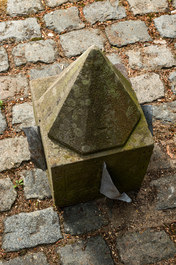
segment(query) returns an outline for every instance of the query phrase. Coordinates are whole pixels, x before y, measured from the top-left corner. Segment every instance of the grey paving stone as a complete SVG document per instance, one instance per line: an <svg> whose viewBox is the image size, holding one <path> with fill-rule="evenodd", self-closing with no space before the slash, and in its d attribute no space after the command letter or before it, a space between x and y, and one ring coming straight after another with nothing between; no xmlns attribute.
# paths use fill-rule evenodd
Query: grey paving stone
<svg viewBox="0 0 176 265"><path fill-rule="evenodd" d="M128 0L131 9L134 15L139 14L143 14L155 12L165 12L168 7L168 4L167 0L142 0L144 1L138 0Z"/></svg>
<svg viewBox="0 0 176 265"><path fill-rule="evenodd" d="M0 23L0 41L12 39L14 39L17 41L21 41L28 40L34 38L41 37L40 27L38 23L36 18L28 18L24 20L11 21L3 22Z"/></svg>
<svg viewBox="0 0 176 265"><path fill-rule="evenodd" d="M104 219L95 202L87 202L89 203L84 203L69 207L64 208L64 215L63 213L64 219L64 229L65 233L68 233L72 235L77 235L97 230L108 223L107 220Z"/></svg>
<svg viewBox="0 0 176 265"><path fill-rule="evenodd" d="M175 94L176 96L176 71L172 72L169 76L169 80L171 83L171 87L173 94Z"/></svg>
<svg viewBox="0 0 176 265"><path fill-rule="evenodd" d="M13 184L10 179L9 177L5 178L1 178L0 181L0 212L5 211L6 211L10 210L12 205L14 202L16 198L17 194L14 188L13 189Z"/></svg>
<svg viewBox="0 0 176 265"><path fill-rule="evenodd" d="M170 240L168 235L163 231L155 231L151 229L147 229L147 230L137 233L139 232L128 233L117 239L117 249L118 249L121 260L125 265L142 265L151 263L155 263L162 260L168 259L174 257L176 250L174 246L174 243Z"/></svg>
<svg viewBox="0 0 176 265"><path fill-rule="evenodd" d="M62 10L57 10L53 12L49 13L44 16L45 24L46 22L46 27L60 34L62 32L67 30L68 31L74 30L76 29L80 29L85 27L85 25L80 19L78 15L78 8L72 6L72 7Z"/></svg>
<svg viewBox="0 0 176 265"><path fill-rule="evenodd" d="M164 122L171 122L176 124L176 101L172 101L174 102L167 103L163 103L160 105L153 106L153 117L158 120L160 120Z"/></svg>
<svg viewBox="0 0 176 265"><path fill-rule="evenodd" d="M19 66L24 64L28 62L33 63L39 62L50 63L54 62L56 58L57 54L57 49L55 41L48 39L49 40L44 40L29 42L31 43L20 44L15 47L14 48L12 52L16 66Z"/></svg>
<svg viewBox="0 0 176 265"><path fill-rule="evenodd" d="M126 52L126 54L129 58L129 63L131 68L141 70L141 69L154 70L164 68L168 68L173 66L176 65L176 60L170 49L167 46L163 45L149 45L149 46L142 48L141 48L134 50L130 50Z"/></svg>
<svg viewBox="0 0 176 265"><path fill-rule="evenodd" d="M38 253L32 253L24 255L25 256L15 258L8 261L3 261L5 260L0 261L0 265L49 265L49 263L47 261L46 255L44 253L40 252Z"/></svg>
<svg viewBox="0 0 176 265"><path fill-rule="evenodd" d="M52 76L55 75L59 75L62 71L63 70L69 66L69 63L67 62L63 62L59 63L55 63L51 65L43 66L36 68L31 69L29 72L30 80L35 79L46 77Z"/></svg>
<svg viewBox="0 0 176 265"><path fill-rule="evenodd" d="M114 263L111 256L110 251L107 245L102 237L99 236L85 240L80 240L76 243L57 248L57 253L59 254L62 264L67 265L71 264L74 265L82 265L80 264L89 265L91 264L96 265L113 265Z"/></svg>
<svg viewBox="0 0 176 265"><path fill-rule="evenodd" d="M164 86L158 74L152 73L148 73L143 75L142 75L131 78L130 77L131 84L132 82L132 87L136 93L138 99L140 104L151 102L157 99L165 96L164 91Z"/></svg>
<svg viewBox="0 0 176 265"><path fill-rule="evenodd" d="M64 52L67 57L70 57L79 55L88 49L90 46L95 45L102 50L104 47L105 38L101 35L99 30L97 29L82 29L84 30L79 30L67 33L60 36L60 41L63 48Z"/></svg>
<svg viewBox="0 0 176 265"><path fill-rule="evenodd" d="M172 2L173 7L175 7L176 9L176 0L173 0L173 4Z"/></svg>
<svg viewBox="0 0 176 265"><path fill-rule="evenodd" d="M99 2L95 2L84 7L83 10L84 15L87 21L88 21L92 24L96 23L98 21L105 21L113 19L122 19L122 18L126 17L126 12L124 7L120 5L119 6L119 1L117 0L113 2L111 2L108 0L107 1Z"/></svg>
<svg viewBox="0 0 176 265"><path fill-rule="evenodd" d="M13 17L16 16L31 15L29 14L37 13L39 11L44 10L44 8L42 4L41 0L27 0L29 1L23 0L7 0L7 13L11 16Z"/></svg>
<svg viewBox="0 0 176 265"><path fill-rule="evenodd" d="M157 198L156 209L159 210L174 208L176 207L176 175L172 176L169 176L155 180L151 182L151 185L154 185L157 189Z"/></svg>
<svg viewBox="0 0 176 265"><path fill-rule="evenodd" d="M59 219L57 213L51 207L46 209L32 212L30 213L21 213L17 215L14 215L5 219L4 224L4 231L2 247L6 252L13 251L17 251L24 248L28 248L36 246L40 244L47 244L54 243L62 238L60 230Z"/></svg>
<svg viewBox="0 0 176 265"><path fill-rule="evenodd" d="M155 144L154 147L153 153L151 157L149 165L147 170L148 172L153 171L157 171L161 169L165 169L172 168L172 166L169 156L164 152L162 150L158 144Z"/></svg>
<svg viewBox="0 0 176 265"><path fill-rule="evenodd" d="M51 197L51 194L46 172L40 169L34 169L30 170L25 170L20 173L20 176L23 178L24 182L24 192L26 199L31 199L36 198L40 199L49 198Z"/></svg>
<svg viewBox="0 0 176 265"><path fill-rule="evenodd" d="M1 109L0 112L0 134L3 134L7 127L7 123L5 118L4 115L3 116Z"/></svg>
<svg viewBox="0 0 176 265"><path fill-rule="evenodd" d="M20 136L22 137L9 138L1 140L0 141L0 151L1 149L0 156L0 172L5 170L17 167L24 161L29 161L30 159L30 153L28 149L28 144L27 139L28 138Z"/></svg>
<svg viewBox="0 0 176 265"><path fill-rule="evenodd" d="M0 47L0 72L7 71L9 67L8 56L6 51L4 47Z"/></svg>
<svg viewBox="0 0 176 265"><path fill-rule="evenodd" d="M139 42L151 41L152 39L148 33L147 28L144 22L139 20L134 20L136 21L128 20L130 21L125 21L116 23L109 26L105 29L105 31L110 43L115 46L120 47L128 44L132 44L136 42L141 41Z"/></svg>
<svg viewBox="0 0 176 265"><path fill-rule="evenodd" d="M68 2L75 3L73 2L77 2L80 0L45 0L47 6L52 7L56 7Z"/></svg>
<svg viewBox="0 0 176 265"><path fill-rule="evenodd" d="M121 59L119 55L115 53L110 53L112 54L106 54L107 58L113 63L111 64L117 64L117 63L121 64L122 63Z"/></svg>
<svg viewBox="0 0 176 265"><path fill-rule="evenodd" d="M164 15L154 19L154 22L155 26L162 37L172 38L176 38L176 14L174 15Z"/></svg>
<svg viewBox="0 0 176 265"><path fill-rule="evenodd" d="M30 102L24 102L26 103L18 104L14 105L12 109L12 122L13 128L17 131L21 131L23 127L35 126L35 121L34 116L32 103Z"/></svg>
<svg viewBox="0 0 176 265"><path fill-rule="evenodd" d="M19 75L5 76L0 76L0 88L1 86L0 93L0 98L1 100L14 99L12 98L16 95L15 94L19 93L23 96L25 97L28 95L29 87L27 78L23 75L21 74L17 74Z"/></svg>

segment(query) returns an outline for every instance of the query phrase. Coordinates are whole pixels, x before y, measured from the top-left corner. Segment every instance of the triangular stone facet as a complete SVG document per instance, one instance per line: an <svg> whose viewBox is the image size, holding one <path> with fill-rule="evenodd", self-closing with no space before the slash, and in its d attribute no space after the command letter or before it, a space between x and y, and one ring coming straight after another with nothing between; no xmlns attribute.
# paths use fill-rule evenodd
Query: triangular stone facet
<svg viewBox="0 0 176 265"><path fill-rule="evenodd" d="M124 145L140 118L141 114L138 108L128 92L121 82L118 71L106 57L97 47L93 46L86 51L83 55L68 68L66 69L67 73L60 76L58 80L47 90L40 100L41 106L46 104L41 104L42 100L47 102L48 95L49 97L48 103L45 112L52 115L45 115L45 120L49 138L54 140L71 149L83 155L113 148Z"/></svg>

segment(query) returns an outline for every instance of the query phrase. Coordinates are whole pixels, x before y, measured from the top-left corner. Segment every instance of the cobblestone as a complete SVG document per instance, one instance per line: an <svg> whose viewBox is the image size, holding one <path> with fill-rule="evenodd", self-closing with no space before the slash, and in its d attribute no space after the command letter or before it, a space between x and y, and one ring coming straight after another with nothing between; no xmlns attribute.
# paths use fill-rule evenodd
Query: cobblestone
<svg viewBox="0 0 176 265"><path fill-rule="evenodd" d="M56 43L52 40L41 40L39 41L35 41L30 43L20 44L15 47L12 52L16 66L18 66L28 63L26 62L34 63L38 62L51 63L55 61L57 54Z"/></svg>
<svg viewBox="0 0 176 265"><path fill-rule="evenodd" d="M30 80L35 79L47 77L55 75L59 75L62 71L63 70L68 67L69 63L65 62L60 62L62 63L55 63L51 65L43 66L36 68L31 69L29 72Z"/></svg>
<svg viewBox="0 0 176 265"><path fill-rule="evenodd" d="M160 45L150 45L147 47L141 48L134 50L129 50L126 54L129 58L129 63L131 68L133 69L137 69L142 70L140 69L154 70L159 69L172 67L172 66L176 65L176 60L170 49L164 45L158 46Z"/></svg>
<svg viewBox="0 0 176 265"><path fill-rule="evenodd" d="M80 0L68 0L70 1L66 0L45 0L47 6L50 7L56 7L68 2L75 3L73 2L77 2Z"/></svg>
<svg viewBox="0 0 176 265"><path fill-rule="evenodd" d="M112 64L115 64L120 63L118 64L122 63L121 59L119 55L115 53L110 53L112 54L106 54L106 57L110 60Z"/></svg>
<svg viewBox="0 0 176 265"><path fill-rule="evenodd" d="M118 249L121 260L124 264L135 265L142 265L151 263L155 263L159 261L173 257L174 257L175 253L176 250L172 241L170 240L168 235L163 231L158 231L158 232L151 229L149 229L145 230L145 231L137 233L138 232L128 233L117 239L117 249Z"/></svg>
<svg viewBox="0 0 176 265"><path fill-rule="evenodd" d="M18 16L29 15L35 13L44 9L44 8L41 1L39 0L27 0L29 1L23 0L8 0L7 3L7 13L11 16L13 17Z"/></svg>
<svg viewBox="0 0 176 265"><path fill-rule="evenodd" d="M172 38L176 38L176 29L175 31L176 25L176 15L164 15L154 19L154 22L155 26L162 37Z"/></svg>
<svg viewBox="0 0 176 265"><path fill-rule="evenodd" d="M42 210L35 211L30 213L22 213L7 218L4 222L4 231L3 242L2 246L7 252L12 251L17 251L24 248L34 247L40 244L48 244L53 243L57 241L62 238L60 230L59 219L57 213L51 207L46 209Z"/></svg>
<svg viewBox="0 0 176 265"><path fill-rule="evenodd" d="M18 257L8 261L0 261L0 265L49 265L49 263L47 261L46 255L44 253L40 252L39 253L35 253L27 254L21 257Z"/></svg>
<svg viewBox="0 0 176 265"><path fill-rule="evenodd" d="M84 15L87 21L88 21L92 24L94 24L98 21L102 21L101 22L113 19L121 19L125 17L126 17L126 13L125 8L119 5L119 0L112 2L108 1L103 2L95 2L91 4L84 7L83 10Z"/></svg>
<svg viewBox="0 0 176 265"><path fill-rule="evenodd" d="M23 161L27 161L30 160L30 154L28 148L28 143L26 138L21 136L22 137L10 138L0 140L0 151L1 149L0 156L0 172L5 171L3 170L8 170L12 168L18 167Z"/></svg>
<svg viewBox="0 0 176 265"><path fill-rule="evenodd" d="M13 128L17 131L21 131L23 127L35 126L35 121L34 116L32 103L28 102L24 102L26 103L18 104L14 105L12 109L12 122Z"/></svg>
<svg viewBox="0 0 176 265"><path fill-rule="evenodd" d="M70 8L62 10L57 10L53 12L49 13L44 16L45 24L46 22L46 27L60 34L61 32L65 31L69 31L77 29L80 29L85 27L85 25L80 19L78 15L78 8L74 7L70 7Z"/></svg>
<svg viewBox="0 0 176 265"><path fill-rule="evenodd" d="M154 185L157 189L157 199L156 208L157 210L161 210L175 208L176 206L176 175L172 175L174 176L169 176L155 180L151 182L151 185Z"/></svg>
<svg viewBox="0 0 176 265"><path fill-rule="evenodd" d="M5 211L6 211L10 210L12 205L16 199L17 194L14 188L13 189L13 184L10 179L9 177L5 178L0 178L0 212Z"/></svg>
<svg viewBox="0 0 176 265"><path fill-rule="evenodd" d="M64 228L65 232L70 234L73 235L77 235L97 230L98 229L107 224L107 222L103 217L98 209L95 202L89 202L87 203L83 203L72 207L68 207L64 208Z"/></svg>
<svg viewBox="0 0 176 265"><path fill-rule="evenodd" d="M89 48L91 45L95 45L101 49L103 49L105 40L98 29L82 29L84 30L79 30L72 32L67 33L60 36L61 45L62 45L64 52L67 57L70 57L79 55Z"/></svg>
<svg viewBox="0 0 176 265"><path fill-rule="evenodd" d="M21 41L28 40L34 38L40 38L41 36L40 27L38 23L36 18L28 18L24 20L11 21L3 22L0 23L0 41L13 39L17 41Z"/></svg>
<svg viewBox="0 0 176 265"><path fill-rule="evenodd" d="M33 169L31 170L25 170L20 173L20 176L23 178L24 182L24 192L26 199L32 199L36 198L40 199L49 198L51 197L51 191L50 193L49 183L47 177L46 172L40 169Z"/></svg>
<svg viewBox="0 0 176 265"><path fill-rule="evenodd" d="M172 92L176 95L176 71L172 72L169 76L169 80L171 83Z"/></svg>
<svg viewBox="0 0 176 265"><path fill-rule="evenodd" d="M143 75L142 75L131 78L130 77L131 84L132 82L132 87L136 93L137 96L140 104L147 103L151 102L159 98L164 97L165 93L164 92L164 86L158 74L152 73L148 73Z"/></svg>
<svg viewBox="0 0 176 265"><path fill-rule="evenodd" d="M3 134L7 127L7 123L5 118L4 115L3 116L1 109L0 112L0 134Z"/></svg>
<svg viewBox="0 0 176 265"><path fill-rule="evenodd" d="M147 28L144 22L139 20L134 21L130 20L132 21L125 21L116 23L109 26L105 29L106 34L112 46L113 45L119 47L124 46L128 44L132 44L136 42L140 42L151 41L152 39L148 33L147 30Z"/></svg>
<svg viewBox="0 0 176 265"><path fill-rule="evenodd" d="M0 48L0 72L7 71L9 67L8 56L6 51L5 48L1 47Z"/></svg>
<svg viewBox="0 0 176 265"><path fill-rule="evenodd" d="M144 1L138 0L128 0L129 3L132 11L134 15L141 14L151 13L156 12L165 12L167 10L168 6L168 4L167 0L142 0Z"/></svg>
<svg viewBox="0 0 176 265"><path fill-rule="evenodd" d="M60 256L62 264L68 265L71 264L89 264L100 265L98 264L107 265L112 265L114 264L112 258L110 254L110 251L103 238L99 237L93 237L95 238L91 238L84 241L79 239L78 243L74 243L70 245L67 245L63 247L58 247L57 252Z"/></svg>
<svg viewBox="0 0 176 265"><path fill-rule="evenodd" d="M158 120L162 120L164 122L173 122L171 123L176 124L176 101L175 101L168 103L164 103L158 106L157 104L157 106L153 106L153 117Z"/></svg>
<svg viewBox="0 0 176 265"><path fill-rule="evenodd" d="M0 99L3 100L8 100L6 99L12 100L16 93L17 94L22 94L20 95L26 97L28 94L29 87L27 78L23 75L21 74L17 74L19 75L5 76L0 76L0 88L1 86L0 93Z"/></svg>

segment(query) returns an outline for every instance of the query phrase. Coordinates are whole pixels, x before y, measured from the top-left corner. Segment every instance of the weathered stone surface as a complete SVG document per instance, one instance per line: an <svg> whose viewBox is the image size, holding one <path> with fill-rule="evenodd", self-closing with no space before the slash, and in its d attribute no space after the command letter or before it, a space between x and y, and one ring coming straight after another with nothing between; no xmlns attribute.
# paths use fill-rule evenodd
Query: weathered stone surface
<svg viewBox="0 0 176 265"><path fill-rule="evenodd" d="M5 118L0 109L0 134L3 134L7 127L7 123Z"/></svg>
<svg viewBox="0 0 176 265"><path fill-rule="evenodd" d="M24 182L24 192L26 199L31 199L36 198L40 199L49 198L51 197L51 194L47 177L46 172L40 169L33 169L31 170L25 170L20 173L20 176L23 178Z"/></svg>
<svg viewBox="0 0 176 265"><path fill-rule="evenodd" d="M168 68L173 66L176 65L176 60L170 49L164 45L159 46L157 45L150 45L150 46L134 50L130 50L126 52L126 54L129 58L129 63L131 68L133 69L137 69L142 70L140 69L154 70L164 68Z"/></svg>
<svg viewBox="0 0 176 265"><path fill-rule="evenodd" d="M45 0L47 6L52 7L56 7L68 2L75 3L73 2L77 2L80 0Z"/></svg>
<svg viewBox="0 0 176 265"><path fill-rule="evenodd" d="M138 0L128 0L129 3L132 11L135 14L133 15L139 14L143 14L157 12L165 12L168 7L168 3L167 0L142 0L144 1Z"/></svg>
<svg viewBox="0 0 176 265"><path fill-rule="evenodd" d="M49 29L53 30L60 34L62 32L67 30L67 31L84 28L85 26L85 25L80 19L78 15L78 8L76 7L70 7L70 8L62 10L57 10L53 12L49 13L44 16L44 18L46 25Z"/></svg>
<svg viewBox="0 0 176 265"><path fill-rule="evenodd" d="M46 77L57 75L59 75L62 71L63 70L68 67L69 63L67 62L63 62L59 63L55 63L51 65L44 66L38 67L40 68L35 68L31 69L29 73L30 79L30 80L35 79Z"/></svg>
<svg viewBox="0 0 176 265"><path fill-rule="evenodd" d="M121 64L122 63L121 59L119 55L115 53L110 53L112 54L106 54L106 57L110 60L112 64Z"/></svg>
<svg viewBox="0 0 176 265"><path fill-rule="evenodd" d="M40 27L38 23L36 18L28 18L24 20L14 21L1 22L0 25L0 41L11 39L11 38L16 40L17 41L28 40L34 38L41 37Z"/></svg>
<svg viewBox="0 0 176 265"><path fill-rule="evenodd" d="M176 9L176 0L173 0L172 6L173 5Z"/></svg>
<svg viewBox="0 0 176 265"><path fill-rule="evenodd" d="M59 219L57 213L51 207L46 209L32 212L30 213L21 213L17 215L14 215L5 219L4 224L4 231L3 242L2 246L5 251L17 251L24 248L28 248L36 246L40 244L48 244L53 243L62 238L60 230Z"/></svg>
<svg viewBox="0 0 176 265"><path fill-rule="evenodd" d="M33 109L32 104L31 102L24 102L26 103L18 104L14 105L12 109L12 123L13 127L16 131L20 131L24 127L34 126L35 124Z"/></svg>
<svg viewBox="0 0 176 265"><path fill-rule="evenodd" d="M113 181L120 191L136 190L140 185L146 172L147 167L153 147L153 140L149 131L143 112L129 83L111 63L103 54L103 64L99 68L99 56L91 58L90 51L96 47L92 47L87 51L65 70L62 73L58 78L55 76L31 81L31 86L32 96L34 104L36 124L40 126L42 139L44 146L48 151L46 155L47 164L49 169L48 174L51 190L55 205L62 207L92 200L100 196L99 190L103 165L104 160L109 168L113 177ZM48 136L48 132L51 128L47 126L51 120L51 125L53 124L52 115L59 111L57 104L62 108L65 94L66 98L71 88L77 78L82 76L83 70L87 73L87 68L92 60L93 69L97 69L90 75L97 76L98 82L102 79L102 72L107 71L107 73L112 71L112 77L115 75L114 80L118 79L118 85L114 91L109 82L111 78L103 81L101 89L102 94L102 88L110 87L108 94L100 101L98 93L93 102L96 105L101 104L99 111L102 114L102 110L107 107L105 100L112 93L112 99L111 104L115 103L115 109L117 105L116 96L120 96L124 87L140 112L141 117L125 145L104 151L83 156L71 149L66 147L58 142L52 141ZM80 78L81 89L83 83L85 88L83 91L86 93L89 82L89 75L83 79ZM82 100L81 105L78 115L87 107L84 102L89 105L89 101ZM79 85L77 89L73 90L74 92L73 98L79 95ZM73 110L78 108L71 99L70 103ZM100 118L97 124L101 124L102 120ZM119 93L113 93L119 88ZM92 89L90 95L97 89ZM100 126L100 131L106 128ZM87 63L84 63L86 58L88 58ZM134 171L134 176L130 173ZM101 51L97 52L100 56ZM73 122L73 130L75 126ZM69 130L65 132L68 134ZM138 165L136 168L136 162ZM87 125L84 130L88 127ZM93 135L93 130L91 136Z"/></svg>
<svg viewBox="0 0 176 265"><path fill-rule="evenodd" d="M108 0L107 1L101 2L95 2L84 7L83 10L84 15L87 21L88 21L92 24L96 23L98 21L105 21L113 19L121 19L125 17L126 17L126 12L124 7L119 5L119 1L117 0L113 2L111 2Z"/></svg>
<svg viewBox="0 0 176 265"><path fill-rule="evenodd" d="M67 33L60 36L60 41L63 48L64 52L67 57L70 57L79 55L88 49L90 46L95 45L101 49L103 49L105 40L98 29L83 29L85 30L80 30Z"/></svg>
<svg viewBox="0 0 176 265"><path fill-rule="evenodd" d="M169 158L166 153L162 151L162 150L158 144L155 144L152 156L151 157L151 158L147 171L158 171L160 169L167 169L172 167L171 162Z"/></svg>
<svg viewBox="0 0 176 265"><path fill-rule="evenodd" d="M10 210L12 205L14 202L16 198L17 194L14 188L13 189L13 184L10 179L9 177L5 178L0 179L0 212L5 211L6 211Z"/></svg>
<svg viewBox="0 0 176 265"><path fill-rule="evenodd" d="M174 15L164 15L154 19L154 22L155 26L159 32L162 37L172 38L176 38L176 29L175 31L176 25L176 14Z"/></svg>
<svg viewBox="0 0 176 265"><path fill-rule="evenodd" d="M3 261L5 260L0 261L0 265L49 265L49 263L47 261L46 255L44 253L40 252L39 253L35 253L27 254L24 256L15 258L8 261Z"/></svg>
<svg viewBox="0 0 176 265"><path fill-rule="evenodd" d="M176 71L172 72L169 76L169 80L171 83L171 87L172 91L176 96Z"/></svg>
<svg viewBox="0 0 176 265"><path fill-rule="evenodd" d="M20 95L25 96L23 97L27 96L29 88L28 82L27 78L23 75L21 74L17 74L19 75L5 76L0 76L0 88L1 86L0 93L0 98L1 100L14 99L12 98L16 95L14 94L20 93Z"/></svg>
<svg viewBox="0 0 176 265"><path fill-rule="evenodd" d="M48 131L48 137L62 144L79 153L84 154L96 152L123 145L128 138L140 117L140 113L137 107L117 78L111 64L105 57L99 49L94 47L89 49L85 55L84 59L80 59L75 68L70 70L70 81L67 79L67 88L61 87L60 83L63 82L63 75L54 86L47 90L47 91L40 101L40 110L43 114L45 118L45 126ZM67 99L65 101L61 100L58 113L57 101L63 96L60 93L67 95ZM53 113L48 115L51 105L53 109ZM54 90L58 90L57 95L55 94ZM81 118L83 117L88 117L85 119ZM75 76L75 71L78 73ZM54 100L52 95L56 98Z"/></svg>
<svg viewBox="0 0 176 265"><path fill-rule="evenodd" d="M95 202L87 202L89 203L80 204L70 207L68 207L64 208L64 216L63 214L64 220L64 229L65 233L68 233L72 235L77 235L86 233L94 231L99 229L103 226L108 224L107 220L104 219Z"/></svg>
<svg viewBox="0 0 176 265"><path fill-rule="evenodd" d="M55 41L48 39L49 40L44 40L29 42L31 43L20 44L15 47L12 52L16 66L19 66L24 64L28 62L33 63L39 62L50 63L54 62L56 58L57 54L57 49Z"/></svg>
<svg viewBox="0 0 176 265"><path fill-rule="evenodd" d="M57 248L57 252L60 256L60 257L62 264L66 265L73 264L82 264L89 265L87 264L100 265L98 264L107 265L113 265L114 263L111 256L110 251L107 245L103 239L103 238L98 236L83 241L81 240L80 240L76 243Z"/></svg>
<svg viewBox="0 0 176 265"><path fill-rule="evenodd" d="M167 103L163 103L160 105L153 106L153 117L158 120L162 120L164 122L171 122L176 124L176 101L172 101L174 102Z"/></svg>
<svg viewBox="0 0 176 265"><path fill-rule="evenodd" d="M174 243L170 240L168 235L163 231L158 232L151 229L147 229L147 230L137 233L138 232L128 233L117 239L117 247L122 262L127 265L142 265L152 263L156 263L156 262L174 257L176 250L174 246Z"/></svg>
<svg viewBox="0 0 176 265"><path fill-rule="evenodd" d="M151 102L157 99L165 96L164 91L164 86L158 74L152 73L148 73L143 75L142 75L131 78L130 77L131 84L132 82L132 87L136 93L137 96L140 104Z"/></svg>
<svg viewBox="0 0 176 265"><path fill-rule="evenodd" d="M43 10L44 8L41 1L39 0L27 0L29 1L23 0L8 0L7 3L7 13L11 15L10 16L14 17L15 16L29 15L33 13L37 13L39 11Z"/></svg>
<svg viewBox="0 0 176 265"><path fill-rule="evenodd" d="M174 208L176 207L176 175L172 176L168 176L163 178L160 178L151 182L151 185L154 185L157 189L157 198L156 209L159 210Z"/></svg>
<svg viewBox="0 0 176 265"><path fill-rule="evenodd" d="M11 138L0 140L0 151L1 149L0 156L0 172L4 170L5 170L17 167L24 161L26 161L30 160L30 152L29 154L27 139L23 137L17 137L15 138Z"/></svg>
<svg viewBox="0 0 176 265"><path fill-rule="evenodd" d="M144 22L142 21L137 20L133 21L132 20L130 21L125 21L116 23L109 26L105 29L106 34L111 44L115 46L120 47L128 44L132 44L136 42L141 41L139 42L151 41L152 39L148 33L147 28Z"/></svg>
<svg viewBox="0 0 176 265"><path fill-rule="evenodd" d="M9 66L8 57L7 53L4 47L0 47L0 72L2 72L8 70Z"/></svg>

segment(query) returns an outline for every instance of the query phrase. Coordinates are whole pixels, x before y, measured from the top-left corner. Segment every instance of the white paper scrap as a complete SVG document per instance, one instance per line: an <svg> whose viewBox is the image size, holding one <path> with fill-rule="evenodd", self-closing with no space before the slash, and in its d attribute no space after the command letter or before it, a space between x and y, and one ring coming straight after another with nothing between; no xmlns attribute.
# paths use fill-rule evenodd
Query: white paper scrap
<svg viewBox="0 0 176 265"><path fill-rule="evenodd" d="M132 201L130 197L125 193L120 193L114 184L108 171L106 165L106 164L104 161L103 168L101 183L100 188L100 193L111 199L115 199L123 201L128 202L128 203Z"/></svg>

